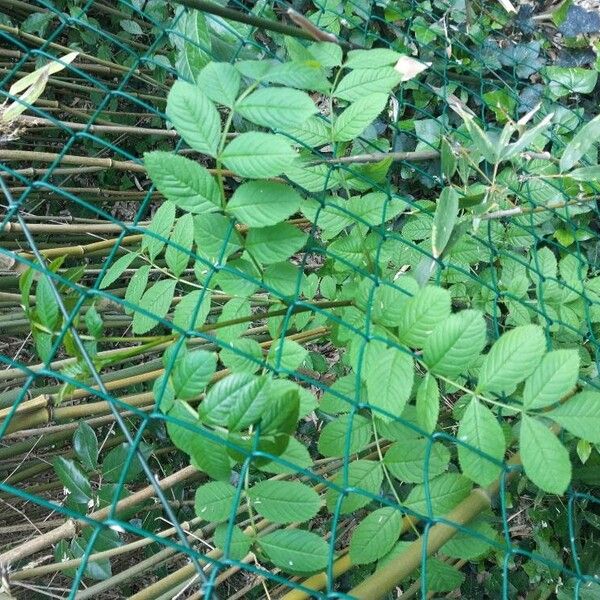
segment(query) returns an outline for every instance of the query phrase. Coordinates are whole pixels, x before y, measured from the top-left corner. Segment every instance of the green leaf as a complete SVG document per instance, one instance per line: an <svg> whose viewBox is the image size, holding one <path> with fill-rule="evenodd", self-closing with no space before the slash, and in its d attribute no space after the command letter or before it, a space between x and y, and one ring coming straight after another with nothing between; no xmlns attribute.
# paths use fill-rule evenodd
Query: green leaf
<svg viewBox="0 0 600 600"><path fill-rule="evenodd" d="M327 457L343 457L346 453L346 446L348 437L348 454L353 454L361 451L368 445L372 437L372 425L370 420L360 415L356 414L352 417L350 415L344 414L324 426L320 434L318 444L318 450L321 455Z"/></svg>
<svg viewBox="0 0 600 600"><path fill-rule="evenodd" d="M201 486L196 490L195 499L195 512L198 517L207 521L223 521L229 518L232 513L232 504L235 496L236 490L231 484L221 481L214 481Z"/></svg>
<svg viewBox="0 0 600 600"><path fill-rule="evenodd" d="M441 165L443 173L447 180L451 180L456 171L458 164L458 162L452 147L445 137L443 137L440 142L440 147Z"/></svg>
<svg viewBox="0 0 600 600"><path fill-rule="evenodd" d="M438 287L426 286L420 290L404 304L398 324L398 333L400 341L411 347L422 348L425 342L437 325L443 322L451 315L451 296L449 291Z"/></svg>
<svg viewBox="0 0 600 600"><path fill-rule="evenodd" d="M546 415L576 436L588 441L596 444L600 443L600 394L592 391L582 391L574 396Z"/></svg>
<svg viewBox="0 0 600 600"><path fill-rule="evenodd" d="M250 302L245 298L233 298L225 304L219 317L216 323L228 323L237 319L244 319L252 316ZM230 342L239 338L249 328L250 320L235 324L230 324L217 330L217 336L220 342Z"/></svg>
<svg viewBox="0 0 600 600"><path fill-rule="evenodd" d="M113 283L118 280L123 273L130 265L134 261L137 256L135 252L130 252L119 258L112 264L106 272L100 284L100 289L106 289Z"/></svg>
<svg viewBox="0 0 600 600"><path fill-rule="evenodd" d="M395 442L387 451L384 458L384 463L393 476L404 482L421 483L426 479L431 479L446 471L450 458L450 454L447 448L440 443L431 443L429 458L427 452L431 440L420 438L399 441Z"/></svg>
<svg viewBox="0 0 600 600"><path fill-rule="evenodd" d="M395 64L400 57L399 53L389 48L376 48L374 49L364 50L362 49L349 51L344 66L349 69L372 69Z"/></svg>
<svg viewBox="0 0 600 600"><path fill-rule="evenodd" d="M197 77L197 81L198 85L213 102L232 108L238 95L241 79L240 75L238 70L230 64L225 62L209 62L200 72Z"/></svg>
<svg viewBox="0 0 600 600"><path fill-rule="evenodd" d="M134 334L144 334L158 324L157 319L165 317L170 307L174 293L176 281L171 279L158 281L146 291L139 301L139 307L144 309L154 316L148 316L137 311L134 314L132 328Z"/></svg>
<svg viewBox="0 0 600 600"><path fill-rule="evenodd" d="M166 113L168 118L181 136L191 148L201 153L216 157L221 134L221 129L219 113L214 105L198 86L179 80L174 83L168 95Z"/></svg>
<svg viewBox="0 0 600 600"><path fill-rule="evenodd" d="M234 525L232 530L231 539L229 547L229 551L227 555L229 559L240 561L247 555L250 549L252 542L251 538L242 531L239 526ZM217 527L214 534L214 541L216 546L224 550L225 550L226 542L228 538L228 524L224 523Z"/></svg>
<svg viewBox="0 0 600 600"><path fill-rule="evenodd" d="M482 314L478 311L468 309L451 315L443 322L439 324L425 342L423 350L423 359L432 373L447 376L455 376L465 372L482 351L486 341L486 327Z"/></svg>
<svg viewBox="0 0 600 600"><path fill-rule="evenodd" d="M383 478L383 474L380 463L368 460L357 460L350 463L348 467L348 487L355 488L361 492L351 492L341 501L340 514L346 514L351 513L369 504L372 500L371 496L375 496L379 494L380 489ZM329 511L332 512L336 509L339 493L336 489L331 488L327 491L326 500L326 504ZM343 478L343 473L339 472L332 482L339 486L343 487L346 483Z"/></svg>
<svg viewBox="0 0 600 600"><path fill-rule="evenodd" d="M291 187L281 183L260 180L243 183L236 189L227 205L227 210L233 214L239 221L251 227L263 227L277 224L297 212L302 201L300 194Z"/></svg>
<svg viewBox="0 0 600 600"><path fill-rule="evenodd" d="M404 507L421 515L429 515L429 501L431 504L432 517L442 516L447 514L469 495L473 484L465 477L456 473L445 473L434 479L427 484L416 485L411 491L403 504Z"/></svg>
<svg viewBox="0 0 600 600"><path fill-rule="evenodd" d="M479 375L478 390L499 393L503 392L510 393L516 385L531 375L540 362L546 348L546 341L542 328L537 325L523 325L505 333L497 340L483 360Z"/></svg>
<svg viewBox="0 0 600 600"><path fill-rule="evenodd" d="M179 218L176 222L172 233L169 241L191 251L194 236L192 215L186 214ZM168 244L165 254L167 266L176 277L180 276L186 268L190 259L190 255L176 248L172 245Z"/></svg>
<svg viewBox="0 0 600 600"><path fill-rule="evenodd" d="M271 344L267 357L267 363L276 370L282 370L293 371L299 368L306 359L308 352L303 346L293 340L284 338L282 343L282 339L279 338Z"/></svg>
<svg viewBox="0 0 600 600"><path fill-rule="evenodd" d="M233 220L226 217L220 214L205 214L194 217L194 236L197 246L197 254L213 264L216 261L223 261L231 254L240 248L242 241L239 233L235 230ZM204 273L208 272L208 266L197 261L197 267L201 269Z"/></svg>
<svg viewBox="0 0 600 600"><path fill-rule="evenodd" d="M438 420L440 409L440 396L437 381L430 373L426 373L417 390L416 397L416 412L418 424L428 433L433 433Z"/></svg>
<svg viewBox="0 0 600 600"><path fill-rule="evenodd" d="M446 555L456 558L466 560L471 560L479 557L491 551L493 547L490 542L497 540L498 534L489 522L490 516L485 514L469 523L468 531L464 531L460 530L442 547L441 552Z"/></svg>
<svg viewBox="0 0 600 600"><path fill-rule="evenodd" d="M543 408L557 402L564 396L573 389L578 379L580 360L578 350L561 349L548 352L543 358L535 370L525 382L523 393L523 404L526 409L536 409Z"/></svg>
<svg viewBox="0 0 600 600"><path fill-rule="evenodd" d="M272 128L285 128L289 125L294 126L300 126L310 117L317 112L316 106L307 93L289 88L275 87L267 87L256 90L236 104L235 111L246 119L260 126Z"/></svg>
<svg viewBox="0 0 600 600"><path fill-rule="evenodd" d="M201 420L208 424L226 426L233 431L238 431L258 421L269 399L269 379L265 376L259 376L243 373L239 373L230 375L219 381L212 387L199 407L199 415Z"/></svg>
<svg viewBox="0 0 600 600"><path fill-rule="evenodd" d="M59 307L53 291L52 286L48 278L45 274L41 274L36 287L36 312L39 323L49 330L54 330L58 324L59 318Z"/></svg>
<svg viewBox="0 0 600 600"><path fill-rule="evenodd" d="M151 179L160 193L182 210L193 213L200 213L213 212L220 209L220 194L218 186L215 180L208 170L197 162L170 152L154 151L144 153L144 164Z"/></svg>
<svg viewBox="0 0 600 600"><path fill-rule="evenodd" d="M216 432L212 432L202 425L191 407L182 401L177 399L170 411L167 423L167 431L171 440L175 446L190 456L192 464L215 480L224 481L229 481L231 474L231 463L224 440L214 441L208 437L209 433L212 437L223 438ZM171 420L176 419L188 424L188 428Z"/></svg>
<svg viewBox="0 0 600 600"><path fill-rule="evenodd" d="M211 300L210 290L195 290L182 297L176 306L173 315L173 324L187 331L197 329L204 324L210 310ZM202 296L202 302L198 310L195 318L192 323L192 316L196 310L196 308Z"/></svg>
<svg viewBox="0 0 600 600"><path fill-rule="evenodd" d="M347 108L334 120L333 131L333 137L335 141L349 141L359 136L376 118L383 110L387 104L388 98L388 94L370 94L354 102Z"/></svg>
<svg viewBox="0 0 600 600"><path fill-rule="evenodd" d="M73 448L77 456L85 468L91 470L96 468L98 456L98 441L94 431L87 422L82 420L79 424L73 436Z"/></svg>
<svg viewBox="0 0 600 600"><path fill-rule="evenodd" d="M192 352L187 353L176 361L175 365L172 372L172 379L174 391L177 398L184 400L189 400L198 397L204 390L211 380L216 370L216 357L215 353L202 350L197 350Z"/></svg>
<svg viewBox="0 0 600 600"><path fill-rule="evenodd" d="M384 410L396 417L401 416L412 390L414 379L414 366L412 357L409 352L386 346L380 341L371 341L366 349L362 376L366 384L370 405ZM389 416L377 412L377 416L385 421L390 420Z"/></svg>
<svg viewBox="0 0 600 600"><path fill-rule="evenodd" d="M395 86L399 84L402 78L400 73L390 66L384 66L376 68L369 67L358 69L352 71L341 79L334 92L334 96L350 102L354 102L375 93L381 93L387 95Z"/></svg>
<svg viewBox="0 0 600 600"><path fill-rule="evenodd" d="M201 69L212 59L211 50L211 37L205 14L198 10L192 10L179 6L173 22L175 26L170 35L171 42L177 50L176 70L180 78L186 80L195 80Z"/></svg>
<svg viewBox="0 0 600 600"><path fill-rule="evenodd" d="M229 344L221 350L219 357L224 366L233 372L254 373L259 369L263 360L263 354L260 344L254 340L249 338L243 338L236 340L232 340Z"/></svg>
<svg viewBox="0 0 600 600"><path fill-rule="evenodd" d="M122 19L119 23L122 29L128 33L134 35L143 35L143 31L141 27L138 22L133 20L127 19Z"/></svg>
<svg viewBox="0 0 600 600"><path fill-rule="evenodd" d="M87 504L92 496L92 491L90 483L87 477L73 460L59 456L54 459L52 463L54 469L58 477L62 483L69 492L72 501L79 504Z"/></svg>
<svg viewBox="0 0 600 600"><path fill-rule="evenodd" d="M435 258L441 256L449 241L458 217L459 203L459 199L458 194L453 187L445 187L442 192L437 202L431 233L432 245L432 253Z"/></svg>
<svg viewBox="0 0 600 600"><path fill-rule="evenodd" d="M273 226L251 229L248 233L245 246L246 250L259 262L263 264L272 264L285 260L302 248L306 242L308 236L296 227L287 223L281 223Z"/></svg>
<svg viewBox="0 0 600 600"><path fill-rule="evenodd" d="M598 75L598 71L576 67L561 67L551 66L543 69L542 73L552 94L557 98L572 94L579 93L586 94L592 92L596 86Z"/></svg>
<svg viewBox="0 0 600 600"><path fill-rule="evenodd" d="M289 481L263 481L256 484L248 491L248 495L255 510L262 516L272 522L283 524L297 522L301 523L312 519L319 511L321 507L321 501L317 492L312 488L299 482Z"/></svg>
<svg viewBox="0 0 600 600"><path fill-rule="evenodd" d="M458 440L468 446L458 445L458 453L460 465L463 473L473 481L484 487L492 483L500 475L501 467L494 463L484 455L488 455L499 462L503 459L505 451L505 437L501 426L497 419L491 411L474 397L469 404L460 421L457 436ZM474 450L478 450L481 454Z"/></svg>
<svg viewBox="0 0 600 600"><path fill-rule="evenodd" d="M102 475L105 480L109 482L116 483L120 481L130 450L130 445L126 443L122 443L111 450L104 458L102 465ZM135 480L142 472L142 466L136 453L134 454L124 478L124 483L129 483ZM149 455L151 449L144 445L139 447L143 450L145 456Z"/></svg>
<svg viewBox="0 0 600 600"><path fill-rule="evenodd" d="M175 219L176 211L175 204L169 201L161 204L154 215L143 236L141 247L142 251L146 250L152 262L160 254L171 231Z"/></svg>
<svg viewBox="0 0 600 600"><path fill-rule="evenodd" d="M376 561L390 551L400 536L402 525L402 516L399 510L389 507L385 507L376 510L369 514L361 521L353 532L351 537L349 551L352 564L366 564Z"/></svg>
<svg viewBox="0 0 600 600"><path fill-rule="evenodd" d="M294 530L278 530L258 538L258 544L273 564L285 572L292 573L308 573L322 570L327 566L329 554L329 547L326 541L320 536L311 532L296 529Z"/></svg>
<svg viewBox="0 0 600 600"><path fill-rule="evenodd" d="M240 176L251 178L268 178L280 175L294 163L297 154L288 141L277 135L259 132L247 132L241 134L232 140L224 149L220 157L225 167L231 170Z"/></svg>
<svg viewBox="0 0 600 600"><path fill-rule="evenodd" d="M278 457L294 465L290 467L276 461L272 461L263 465L258 466L259 470L270 473L277 474L287 474L296 473L301 469L310 469L313 464L310 454L305 446L295 438L291 436L287 447L283 453Z"/></svg>
<svg viewBox="0 0 600 600"><path fill-rule="evenodd" d="M519 441L521 458L527 477L538 487L546 492L561 495L565 492L571 479L571 465L568 451L549 428L538 420L523 413L520 429L520 436Z"/></svg>
<svg viewBox="0 0 600 600"><path fill-rule="evenodd" d="M476 148L484 159L491 164L496 164L499 159L499 155L501 148L494 144L488 136L476 123L473 115L465 110L459 103L450 103L451 108L462 118L466 128Z"/></svg>
<svg viewBox="0 0 600 600"><path fill-rule="evenodd" d="M150 265L144 265L136 270L136 271L130 280L126 290L125 297L124 299L129 303L133 305L137 305L144 292L148 281L148 277L151 269ZM133 308L125 307L126 314L132 314L134 310Z"/></svg>
<svg viewBox="0 0 600 600"><path fill-rule="evenodd" d="M593 146L600 138L600 114L593 119L585 124L568 143L562 154L560 161L560 168L561 172L570 170Z"/></svg>
<svg viewBox="0 0 600 600"><path fill-rule="evenodd" d="M427 590L432 593L439 592L450 592L456 589L460 588L465 579L465 575L455 567L441 560L434 558L430 558L427 562Z"/></svg>

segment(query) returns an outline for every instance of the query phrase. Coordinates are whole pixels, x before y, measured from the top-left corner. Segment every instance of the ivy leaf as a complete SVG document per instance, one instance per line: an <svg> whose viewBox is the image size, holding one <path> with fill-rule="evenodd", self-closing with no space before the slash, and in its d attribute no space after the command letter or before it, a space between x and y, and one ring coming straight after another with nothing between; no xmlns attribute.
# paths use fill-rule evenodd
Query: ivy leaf
<svg viewBox="0 0 600 600"><path fill-rule="evenodd" d="M417 390L416 397L416 412L418 424L428 433L433 433L438 420L440 408L439 391L437 381L430 373L426 373Z"/></svg>
<svg viewBox="0 0 600 600"><path fill-rule="evenodd" d="M406 351L391 347L387 348L383 343L371 341L366 350L363 376L367 389L370 405L384 410L396 417L401 416L412 390L414 379L414 366L412 356ZM391 417L378 412L378 417L385 421L389 421Z"/></svg>
<svg viewBox="0 0 600 600"><path fill-rule="evenodd" d="M98 441L95 432L87 422L82 420L79 424L73 436L73 448L82 465L87 469L92 470L97 467L98 451Z"/></svg>
<svg viewBox="0 0 600 600"><path fill-rule="evenodd" d="M313 518L319 511L321 507L321 501L317 492L312 488L302 483L293 481L261 481L248 490L248 495L255 510L262 516L272 522L281 524L307 521Z"/></svg>
<svg viewBox="0 0 600 600"><path fill-rule="evenodd" d="M176 208L174 203L169 201L161 204L154 215L143 236L141 247L142 251L147 250L150 260L153 261L160 253L164 247L165 242L168 238L174 222L176 213Z"/></svg>
<svg viewBox="0 0 600 600"><path fill-rule="evenodd" d="M191 148L215 158L221 135L221 129L219 113L214 105L198 86L179 80L174 83L168 95L166 113L168 118L181 136Z"/></svg>
<svg viewBox="0 0 600 600"><path fill-rule="evenodd" d="M523 404L526 409L537 409L546 407L559 401L562 397L573 389L577 381L579 370L580 360L578 350L561 349L548 352L543 358L535 370L525 382L523 393Z"/></svg>
<svg viewBox="0 0 600 600"><path fill-rule="evenodd" d="M206 95L214 102L232 108L238 95L241 79L239 71L229 63L223 62L210 62L199 73L197 79L198 86L205 91Z"/></svg>
<svg viewBox="0 0 600 600"><path fill-rule="evenodd" d="M285 139L277 135L259 132L247 132L241 134L232 140L224 149L220 158L224 165L241 177L254 178L268 178L280 175L293 164L297 156L296 152Z"/></svg>
<svg viewBox="0 0 600 600"><path fill-rule="evenodd" d="M350 463L348 467L348 481L347 485L354 488L359 491L349 493L342 501L340 509L340 514L349 514L367 505L372 501L372 497L379 494L380 489L383 478L383 473L380 465L376 462L368 460L357 460ZM327 492L326 499L327 508L331 513L335 510L339 496L339 492L331 487ZM345 484L341 471L332 482L341 487Z"/></svg>
<svg viewBox="0 0 600 600"><path fill-rule="evenodd" d="M561 495L565 492L571 479L571 466L568 451L549 428L538 420L523 413L520 430L520 454L527 477L537 486L545 492Z"/></svg>
<svg viewBox="0 0 600 600"><path fill-rule="evenodd" d="M189 251L191 251L194 236L193 225L193 217L189 214L185 214L176 221L175 226L170 237L170 241L184 248ZM189 254L177 248L169 243L165 253L165 258L167 265L172 273L178 278L186 268L190 258Z"/></svg>
<svg viewBox="0 0 600 600"><path fill-rule="evenodd" d="M401 342L411 347L422 348L425 342L436 326L445 321L451 314L451 296L449 291L439 287L427 286L417 291L415 295L404 304L398 324L398 334Z"/></svg>
<svg viewBox="0 0 600 600"><path fill-rule="evenodd" d="M437 258L441 256L449 241L458 217L459 203L458 192L452 187L445 187L442 192L437 202L436 209L434 216L431 234L433 257Z"/></svg>
<svg viewBox="0 0 600 600"><path fill-rule="evenodd" d="M432 373L447 376L455 376L467 370L472 363L480 354L486 342L486 331L485 322L482 315L479 311L467 309L450 316L443 322L439 324L425 342L423 350L423 357L426 364Z"/></svg>
<svg viewBox="0 0 600 600"><path fill-rule="evenodd" d="M232 503L235 496L236 490L231 484L221 481L212 481L197 488L195 496L195 512L198 517L205 520L216 522L225 520L230 517L232 510Z"/></svg>
<svg viewBox="0 0 600 600"><path fill-rule="evenodd" d="M327 457L343 457L346 453L347 438L349 435L349 442L347 450L347 454L353 454L359 452L365 448L371 440L372 434L372 426L370 420L360 415L352 416L345 414L330 422L325 425L320 434L318 444L318 450L321 455Z"/></svg>
<svg viewBox="0 0 600 600"><path fill-rule="evenodd" d="M274 225L279 223L298 211L303 198L291 187L281 183L260 180L243 183L236 189L228 203L227 208L237 219L251 227L262 227Z"/></svg>
<svg viewBox="0 0 600 600"><path fill-rule="evenodd" d="M385 507L374 511L368 515L361 521L352 534L349 551L352 564L366 564L376 561L390 551L400 536L402 525L402 517L399 511L390 507Z"/></svg>
<svg viewBox="0 0 600 600"><path fill-rule="evenodd" d="M269 399L268 393L270 380L265 376L256 376L244 373L232 374L217 382L209 391L199 408L199 416L203 422L214 425L226 426L233 431L238 431L258 421Z"/></svg>
<svg viewBox="0 0 600 600"><path fill-rule="evenodd" d="M168 311L172 301L174 293L176 281L171 279L158 281L146 291L139 301L139 307L149 312L153 316L149 316L138 311L134 313L132 328L134 334L144 334L158 324L157 319L161 319L165 317Z"/></svg>
<svg viewBox="0 0 600 600"><path fill-rule="evenodd" d="M296 529L294 530L280 530L272 532L264 536L259 537L257 541L260 547L275 566L289 573L308 573L321 570L327 566L329 555L329 547L326 541L320 536L311 532Z"/></svg>
<svg viewBox="0 0 600 600"><path fill-rule="evenodd" d="M260 126L276 129L280 128L285 129L289 126L301 126L310 117L317 112L316 106L307 93L289 88L277 87L265 87L255 91L238 102L235 107L235 111L246 119Z"/></svg>
<svg viewBox="0 0 600 600"><path fill-rule="evenodd" d="M196 162L184 157L169 152L153 151L144 154L144 164L150 177L160 193L182 210L193 213L203 213L216 211L220 209L220 194L216 181L206 168Z"/></svg>
<svg viewBox="0 0 600 600"><path fill-rule="evenodd" d="M349 141L359 136L375 119L383 110L387 104L388 98L388 94L370 94L354 102L347 108L334 120L333 131L333 137L335 141Z"/></svg>
<svg viewBox="0 0 600 600"><path fill-rule="evenodd" d="M498 393L511 391L518 384L529 376L539 364L545 351L546 343L542 328L537 325L524 325L515 328L502 335L494 344L483 360L479 375L478 390Z"/></svg>
<svg viewBox="0 0 600 600"><path fill-rule="evenodd" d="M458 455L463 474L478 484L485 487L493 482L499 476L501 467L495 464L484 455L488 455L492 458L501 461L505 452L505 437L501 426L497 419L491 411L474 397L469 404L460 422L457 435L458 439L469 447L458 445ZM479 450L483 455L473 450Z"/></svg>
<svg viewBox="0 0 600 600"><path fill-rule="evenodd" d="M176 361L172 373L172 379L174 391L177 398L184 400L189 400L198 397L206 387L214 374L216 367L216 356L214 353L202 350L197 350L187 353Z"/></svg>
<svg viewBox="0 0 600 600"><path fill-rule="evenodd" d="M55 471L60 480L68 491L73 502L80 504L87 504L92 496L92 491L90 483L87 477L79 467L73 460L59 456L53 460L52 464Z"/></svg>
<svg viewBox="0 0 600 600"><path fill-rule="evenodd" d="M404 482L421 483L427 479L431 479L443 473L447 467L450 459L450 454L447 448L439 443L432 443L427 439L417 438L397 441L389 448L384 457L384 463L392 474L395 477ZM428 456L428 448L431 443L431 448Z"/></svg>
<svg viewBox="0 0 600 600"><path fill-rule="evenodd" d="M296 227L287 223L282 223L272 226L253 229L249 230L246 240L245 249L258 261L263 264L273 264L284 260L300 250L306 242L308 236Z"/></svg>
<svg viewBox="0 0 600 600"><path fill-rule="evenodd" d="M559 424L571 433L583 439L596 444L600 443L600 394L592 391L582 391L571 398L552 411L545 415Z"/></svg>

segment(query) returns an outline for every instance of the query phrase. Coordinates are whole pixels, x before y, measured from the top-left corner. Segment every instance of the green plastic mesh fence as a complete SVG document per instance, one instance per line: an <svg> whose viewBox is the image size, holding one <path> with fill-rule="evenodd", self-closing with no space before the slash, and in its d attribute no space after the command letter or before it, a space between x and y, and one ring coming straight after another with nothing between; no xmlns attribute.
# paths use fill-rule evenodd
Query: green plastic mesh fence
<svg viewBox="0 0 600 600"><path fill-rule="evenodd" d="M597 108L595 56L581 43L562 48L554 35L573 25L568 1L554 16L525 4L513 15L510 2L326 0L288 4L274 0L215 2L0 0L0 66L3 97L0 169L3 196L0 313L0 564L4 597L113 598L428 598L454 593L466 598L599 598L599 472L598 348L600 293L595 138L592 128L574 138Z"/></svg>

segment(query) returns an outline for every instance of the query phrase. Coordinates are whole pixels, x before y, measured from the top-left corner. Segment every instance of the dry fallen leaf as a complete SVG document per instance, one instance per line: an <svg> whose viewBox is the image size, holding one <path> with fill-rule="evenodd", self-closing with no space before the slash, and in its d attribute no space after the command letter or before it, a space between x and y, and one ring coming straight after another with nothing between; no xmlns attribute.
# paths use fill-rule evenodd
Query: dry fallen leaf
<svg viewBox="0 0 600 600"><path fill-rule="evenodd" d="M398 60L395 66L395 70L400 73L402 77L401 81L404 82L416 77L417 75L431 66L431 63L424 63L407 55L403 55Z"/></svg>

